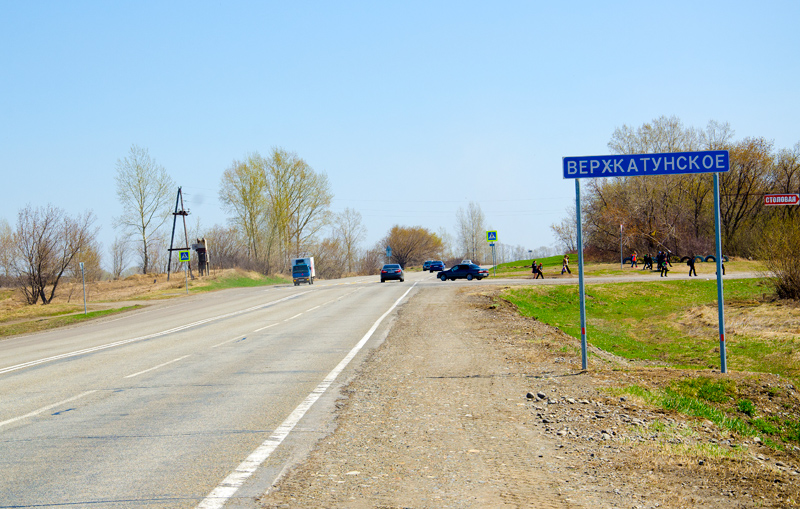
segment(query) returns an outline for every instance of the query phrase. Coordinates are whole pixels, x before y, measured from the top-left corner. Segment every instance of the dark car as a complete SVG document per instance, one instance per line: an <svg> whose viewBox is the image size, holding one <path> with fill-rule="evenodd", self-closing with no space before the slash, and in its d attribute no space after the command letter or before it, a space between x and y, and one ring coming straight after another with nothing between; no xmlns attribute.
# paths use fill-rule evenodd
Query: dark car
<svg viewBox="0 0 800 509"><path fill-rule="evenodd" d="M482 268L475 264L459 264L446 271L437 272L437 278L443 281L459 279L465 279L469 280L476 279L480 280L488 276L488 269Z"/></svg>
<svg viewBox="0 0 800 509"><path fill-rule="evenodd" d="M441 261L431 261L428 269L430 272L439 271L443 271L445 270L445 266L443 262Z"/></svg>
<svg viewBox="0 0 800 509"><path fill-rule="evenodd" d="M404 281L404 273L402 267L398 264L385 264L381 270L381 284L387 280L398 280L402 282Z"/></svg>
<svg viewBox="0 0 800 509"><path fill-rule="evenodd" d="M431 260L426 260L423 264L422 269L423 271L430 270L430 266L432 262Z"/></svg>

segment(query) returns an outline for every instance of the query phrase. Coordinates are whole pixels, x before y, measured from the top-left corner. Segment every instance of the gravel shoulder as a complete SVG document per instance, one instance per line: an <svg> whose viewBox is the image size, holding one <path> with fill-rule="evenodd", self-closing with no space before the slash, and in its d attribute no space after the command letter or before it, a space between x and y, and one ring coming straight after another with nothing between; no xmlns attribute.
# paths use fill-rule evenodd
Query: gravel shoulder
<svg viewBox="0 0 800 509"><path fill-rule="evenodd" d="M464 507L695 507L795 507L800 499L799 452L776 452L751 439L731 436L707 421L701 422L652 408L632 398L616 397L613 388L631 384L653 387L693 373L637 365L594 350L588 372L581 372L577 341L554 328L517 315L505 302L497 298L499 287L444 285L422 289L398 310L398 317L383 344L370 353L356 377L345 387L338 403L335 432L321 440L305 461L289 471L258 501L259 507L435 508ZM736 374L756 385L786 384L785 380L765 375ZM797 410L798 395L790 388L791 405ZM709 370L704 376L720 376Z"/></svg>

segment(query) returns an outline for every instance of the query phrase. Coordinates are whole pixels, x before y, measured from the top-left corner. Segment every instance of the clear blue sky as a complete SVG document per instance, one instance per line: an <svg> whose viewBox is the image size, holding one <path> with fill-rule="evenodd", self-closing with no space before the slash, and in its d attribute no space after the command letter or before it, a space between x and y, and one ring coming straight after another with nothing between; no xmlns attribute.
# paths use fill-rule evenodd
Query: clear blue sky
<svg viewBox="0 0 800 509"><path fill-rule="evenodd" d="M704 127L709 120L731 123L737 139L758 135L774 141L777 148L790 148L800 140L800 30L800 2L677 1L673 2L214 2L4 1L0 2L0 169L4 178L0 214L14 227L18 210L27 204L59 206L74 215L90 208L98 217L105 254L115 236L111 219L120 213L114 186L115 164L135 144L145 148L186 191L191 220L209 226L227 221L217 199L220 176L232 161L254 151L266 154L275 146L296 152L315 169L327 173L335 196L333 211L350 207L362 213L370 246L396 224L454 231L456 210L475 200L503 243L533 248L555 243L549 225L560 220L574 200L574 182L562 180L561 157L605 154L612 131L623 124L638 126L662 115L677 115L687 126Z"/></svg>

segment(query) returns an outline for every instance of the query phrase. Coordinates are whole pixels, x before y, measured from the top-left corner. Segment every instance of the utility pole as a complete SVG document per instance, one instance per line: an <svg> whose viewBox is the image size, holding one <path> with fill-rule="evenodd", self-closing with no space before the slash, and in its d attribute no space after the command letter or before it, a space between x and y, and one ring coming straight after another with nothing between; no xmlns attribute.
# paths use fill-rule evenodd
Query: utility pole
<svg viewBox="0 0 800 509"><path fill-rule="evenodd" d="M173 213L173 225L169 251L167 271L167 279L169 282L171 269L171 256L173 251L182 251L189 250L188 233L186 225L186 216L189 215L189 211L185 210L184 207L181 187L179 187L177 193L175 209ZM174 248L174 243L175 229L178 215L183 217L185 247ZM188 274L193 280L194 278L191 268L190 263L186 261Z"/></svg>

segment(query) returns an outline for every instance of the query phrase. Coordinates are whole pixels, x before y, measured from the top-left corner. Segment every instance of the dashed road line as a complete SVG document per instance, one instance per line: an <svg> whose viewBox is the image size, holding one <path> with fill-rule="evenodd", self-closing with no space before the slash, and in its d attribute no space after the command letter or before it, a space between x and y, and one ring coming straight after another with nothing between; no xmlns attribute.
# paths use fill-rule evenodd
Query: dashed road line
<svg viewBox="0 0 800 509"><path fill-rule="evenodd" d="M44 407L24 415L9 419L4 421L0 421L0 427L22 420L32 417L57 407L76 400L97 392L97 390L91 390L56 403Z"/></svg>
<svg viewBox="0 0 800 509"><path fill-rule="evenodd" d="M175 359L153 367L133 374L125 376L124 378L132 378L137 376L157 369L179 361L185 359L191 355L185 355L185 356Z"/></svg>

